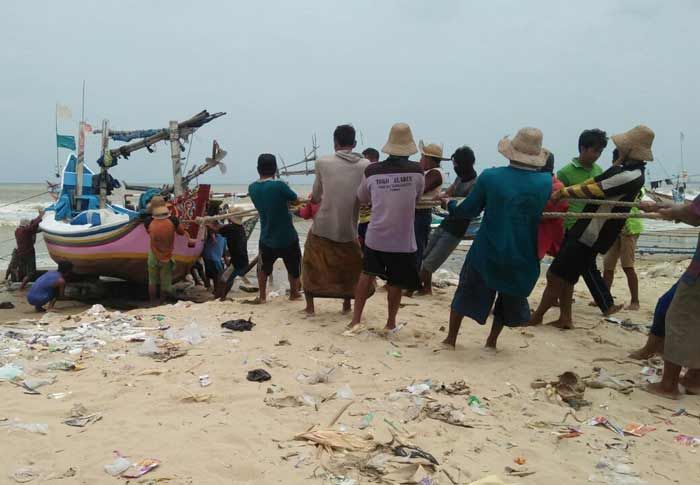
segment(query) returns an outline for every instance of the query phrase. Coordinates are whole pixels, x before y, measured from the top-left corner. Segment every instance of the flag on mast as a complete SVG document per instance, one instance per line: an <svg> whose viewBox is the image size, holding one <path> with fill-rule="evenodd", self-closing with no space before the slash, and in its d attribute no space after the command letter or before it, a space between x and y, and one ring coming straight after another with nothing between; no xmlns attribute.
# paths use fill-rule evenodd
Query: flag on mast
<svg viewBox="0 0 700 485"><path fill-rule="evenodd" d="M71 150L75 150L76 146L75 137L70 135L61 135L57 133L56 135L57 139L57 148L65 148Z"/></svg>
<svg viewBox="0 0 700 485"><path fill-rule="evenodd" d="M71 119L72 117L72 112L70 108L66 105L58 104L56 106L56 115L58 119L64 120Z"/></svg>

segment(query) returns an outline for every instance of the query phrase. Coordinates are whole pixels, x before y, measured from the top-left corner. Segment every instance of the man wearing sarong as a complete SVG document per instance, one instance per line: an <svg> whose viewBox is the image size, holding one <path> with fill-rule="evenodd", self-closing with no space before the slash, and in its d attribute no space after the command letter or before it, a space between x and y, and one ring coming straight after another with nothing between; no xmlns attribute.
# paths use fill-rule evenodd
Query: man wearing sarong
<svg viewBox="0 0 700 485"><path fill-rule="evenodd" d="M32 220L26 219L21 220L19 226L15 231L16 248L15 259L17 278L21 283L20 289L24 289L29 282L34 278L36 271L36 258L35 249L36 235L39 231L39 225L45 212L41 209L38 216Z"/></svg>
<svg viewBox="0 0 700 485"><path fill-rule="evenodd" d="M371 163L360 154L352 152L356 145L355 130L351 125L339 125L334 132L335 154L320 157L315 164L315 177L311 199L312 203L320 204L305 244L302 266L302 284L306 300L305 312L309 315L315 314L314 297L343 299L343 313L351 310L350 300L353 296L362 267L362 255L358 239L357 227L360 206L356 194L366 167Z"/></svg>
<svg viewBox="0 0 700 485"><path fill-rule="evenodd" d="M665 336L663 342L664 369L662 380L657 383L648 384L646 390L654 394L671 399L679 399L681 395L680 384L688 394L700 394L700 320L698 316L700 312L700 235L696 250L689 266L678 282L665 319ZM690 204L667 207L659 206L653 203L641 203L641 209L645 211L659 212L664 219L683 222L695 226L700 226L700 195ZM681 377L682 367L688 368L685 375Z"/></svg>

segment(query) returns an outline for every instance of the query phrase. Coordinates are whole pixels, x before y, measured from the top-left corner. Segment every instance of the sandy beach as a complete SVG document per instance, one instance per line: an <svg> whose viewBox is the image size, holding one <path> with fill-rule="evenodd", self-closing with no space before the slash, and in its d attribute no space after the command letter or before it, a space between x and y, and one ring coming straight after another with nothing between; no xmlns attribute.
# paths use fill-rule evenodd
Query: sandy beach
<svg viewBox="0 0 700 485"><path fill-rule="evenodd" d="M315 318L302 315L303 304L278 296L262 307L243 303L251 296L236 289L230 302L181 303L117 314L112 312L88 314L84 305L62 300L41 326L21 319L38 318L21 299L22 293L2 291L0 299L14 301L16 309L2 310L3 364L13 362L23 367L25 382L57 376L55 382L36 389L39 394L29 394L16 383L0 381L1 482L117 483L104 469L117 451L134 462L148 458L161 460L160 466L133 483L201 484L228 483L402 483L366 464L381 448L368 453L331 452L294 437L311 429L330 429L359 437L372 436L371 446L384 446L393 439L429 452L440 466L418 468L434 478L421 483L469 483L493 474L507 483L692 483L700 473L697 449L674 442L676 434L700 436L700 420L689 415L673 416L676 407L697 415L700 405L699 397L686 396L679 402L666 401L637 389L645 363L627 360L627 352L643 344L645 333L603 321L581 283L576 289L576 331L562 331L549 327L505 330L497 355L482 350L487 329L465 320L456 351L436 351L444 334L453 287L441 288L434 297L405 299L398 319L408 324L388 340L369 330L354 338L341 335L350 317L340 314L340 301L320 300ZM99 325L122 317L141 329L126 330L126 335L168 337L195 322L202 335L201 342L174 344L187 353L164 363L138 353L145 343L107 339L94 350L64 351L11 338L13 330L43 331L57 335L83 324ZM609 388L586 388L583 398L591 404L575 411L545 389L533 389L530 384L537 379L552 380L567 370L588 377L598 366L633 388L629 395ZM640 264L642 310L617 315L636 324L649 324L656 299L673 283L686 262L671 263L645 258ZM620 436L606 427L587 425L587 419L605 415L614 425L645 424L657 428L642 437ZM366 323L380 329L385 315L384 293L380 292L367 304ZM484 406L476 411L468 406L470 395L440 392L439 385L462 380ZM63 424L73 410L84 416L99 413L102 419L80 428ZM251 318L256 325L249 332L222 330L222 321ZM246 380L247 372L259 368L267 370L273 378L263 384ZM47 364L64 360L78 362L79 371L46 370ZM454 425L428 416L452 404ZM11 426L17 422L47 424L44 435ZM613 291L620 300L628 295L620 272ZM329 371L328 382L309 384L306 376ZM580 427L580 436L557 439L566 426ZM535 305L545 283L542 277L530 300ZM199 377L206 375L212 383L202 388ZM352 403L330 427L339 410Z"/></svg>

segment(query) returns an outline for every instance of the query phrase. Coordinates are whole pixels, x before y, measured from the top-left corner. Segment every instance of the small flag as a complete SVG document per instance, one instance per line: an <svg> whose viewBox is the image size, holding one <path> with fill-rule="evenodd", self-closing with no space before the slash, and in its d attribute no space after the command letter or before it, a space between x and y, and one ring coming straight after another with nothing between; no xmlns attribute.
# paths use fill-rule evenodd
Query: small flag
<svg viewBox="0 0 700 485"><path fill-rule="evenodd" d="M63 120L70 119L72 118L72 114L71 110L68 106L60 104L56 104L56 114L57 118Z"/></svg>
<svg viewBox="0 0 700 485"><path fill-rule="evenodd" d="M71 150L76 150L75 136L57 134L57 146L60 148L65 148Z"/></svg>
<svg viewBox="0 0 700 485"><path fill-rule="evenodd" d="M91 133L93 130L93 128L90 124L86 122L84 122L83 127L84 132L87 133Z"/></svg>

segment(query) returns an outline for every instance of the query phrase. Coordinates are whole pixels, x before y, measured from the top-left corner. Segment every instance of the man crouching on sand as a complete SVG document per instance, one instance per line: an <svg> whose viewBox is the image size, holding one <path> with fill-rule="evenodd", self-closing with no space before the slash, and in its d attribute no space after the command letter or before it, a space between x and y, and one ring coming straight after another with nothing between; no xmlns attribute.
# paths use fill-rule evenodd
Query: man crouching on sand
<svg viewBox="0 0 700 485"><path fill-rule="evenodd" d="M580 276L589 268L594 267L597 255L606 253L617 239L625 223L625 219L590 218L592 219L579 219L569 231L563 246L552 263L547 275L547 284L539 306L532 316L531 325L540 325L546 312L560 298L560 318L551 324L563 329L574 329L572 313L573 288ZM644 185L645 161L653 160L651 148L655 133L647 127L640 125L625 133L611 137L619 152L619 162L601 174L583 183L566 187L551 195L555 202L561 198L604 199L611 201L633 202ZM587 204L583 212L588 213L605 212L630 213L630 207L606 205ZM598 290L603 293L602 300L613 301L608 287L603 284ZM604 314L609 315L620 310L623 305L613 305Z"/></svg>
<svg viewBox="0 0 700 485"><path fill-rule="evenodd" d="M498 338L504 326L519 326L527 324L530 319L530 310L527 298L534 287L539 276L538 241L538 228L542 212L550 196L552 188L551 174L539 170L544 166L549 154L542 146L542 132L535 128L522 128L511 141L506 137L499 142L498 151L511 161L509 166L489 169L482 172L467 198L458 206L454 200L448 203L449 214L469 219L477 217L483 210L484 214L479 231L462 268L458 287L453 298L450 315L448 336L442 343L449 348L454 348L462 320L466 316L484 326L493 308L493 324L485 347L495 350Z"/></svg>

